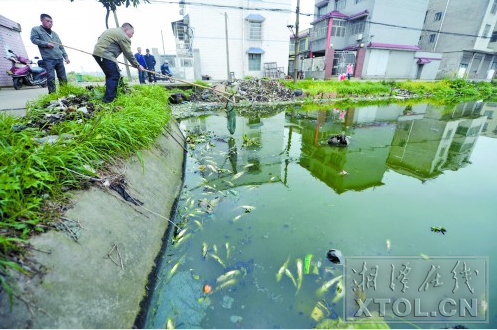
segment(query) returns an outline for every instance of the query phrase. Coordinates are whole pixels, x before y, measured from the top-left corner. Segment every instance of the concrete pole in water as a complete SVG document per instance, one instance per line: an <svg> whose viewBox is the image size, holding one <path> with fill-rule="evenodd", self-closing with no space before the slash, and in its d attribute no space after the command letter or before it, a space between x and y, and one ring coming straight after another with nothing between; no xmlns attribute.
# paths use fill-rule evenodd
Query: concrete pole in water
<svg viewBox="0 0 497 330"><path fill-rule="evenodd" d="M299 32L299 24L300 4L300 0L297 0L296 15L295 33L294 42L294 84L296 84L297 80L297 76L298 70L297 66L298 64L298 50L299 40L298 36Z"/></svg>
<svg viewBox="0 0 497 330"><path fill-rule="evenodd" d="M226 11L225 14L225 31L226 47L226 51L227 69L227 80L230 81L231 79L230 74L229 55L228 36L228 17Z"/></svg>
<svg viewBox="0 0 497 330"><path fill-rule="evenodd" d="M124 57L124 61L126 69L128 80L130 83L131 81L131 75L129 67L128 62L125 56ZM115 19L116 27L120 27L118 20L117 15L115 10L113 10L114 17Z"/></svg>

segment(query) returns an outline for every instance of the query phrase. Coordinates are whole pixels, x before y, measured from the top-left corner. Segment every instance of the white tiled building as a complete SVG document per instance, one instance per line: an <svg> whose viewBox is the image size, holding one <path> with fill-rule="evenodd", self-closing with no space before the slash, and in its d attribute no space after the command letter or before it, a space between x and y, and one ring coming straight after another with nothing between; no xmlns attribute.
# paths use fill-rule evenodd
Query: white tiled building
<svg viewBox="0 0 497 330"><path fill-rule="evenodd" d="M183 54L193 59L195 70L195 79L199 79L203 76L209 76L213 79L228 79L228 66L226 46L226 29L228 33L229 70L236 79L247 76L264 77L265 63L275 62L278 68L287 68L289 51L288 46L288 20L291 7L291 0L273 0L269 1L253 0L205 0L200 3L186 4L180 0L180 14L184 15L181 21L173 23L173 27L176 38L178 55Z"/></svg>

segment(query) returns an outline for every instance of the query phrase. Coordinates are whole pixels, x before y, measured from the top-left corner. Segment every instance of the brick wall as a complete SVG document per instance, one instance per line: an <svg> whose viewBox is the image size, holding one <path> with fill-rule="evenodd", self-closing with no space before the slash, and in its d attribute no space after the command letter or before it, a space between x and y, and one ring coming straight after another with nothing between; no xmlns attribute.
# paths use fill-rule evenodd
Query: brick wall
<svg viewBox="0 0 497 330"><path fill-rule="evenodd" d="M0 15L0 83L0 87L12 86L12 79L6 74L6 70L10 69L11 65L11 62L5 59L6 55L6 48L9 48L17 54L21 56L27 57L27 52L20 34L21 29L19 24L9 19L4 16Z"/></svg>

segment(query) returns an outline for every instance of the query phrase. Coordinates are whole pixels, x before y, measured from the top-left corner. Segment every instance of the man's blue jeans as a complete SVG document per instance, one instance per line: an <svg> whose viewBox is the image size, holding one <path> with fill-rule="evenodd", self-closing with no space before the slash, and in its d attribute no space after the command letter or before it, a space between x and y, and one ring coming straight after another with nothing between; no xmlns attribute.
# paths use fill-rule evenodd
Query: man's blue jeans
<svg viewBox="0 0 497 330"><path fill-rule="evenodd" d="M113 61L99 57L99 56L94 55L95 59L103 71L106 77L106 90L103 99L103 103L110 103L116 98L118 85L121 78L120 72L117 64Z"/></svg>
<svg viewBox="0 0 497 330"><path fill-rule="evenodd" d="M60 85L67 84L67 80L66 73L64 65L64 59L44 59L44 66L47 72L47 79L48 93L52 93L56 92L55 78L55 74L57 74L57 79L58 77Z"/></svg>
<svg viewBox="0 0 497 330"><path fill-rule="evenodd" d="M140 84L145 84L146 82L147 72L143 71L140 71L138 72L139 76L139 80Z"/></svg>

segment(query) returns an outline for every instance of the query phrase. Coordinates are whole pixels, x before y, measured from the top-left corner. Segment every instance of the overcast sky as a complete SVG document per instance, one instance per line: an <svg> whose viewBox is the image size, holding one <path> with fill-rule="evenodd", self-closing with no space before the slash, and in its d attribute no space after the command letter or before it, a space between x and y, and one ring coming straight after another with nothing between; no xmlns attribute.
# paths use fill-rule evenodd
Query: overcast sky
<svg viewBox="0 0 497 330"><path fill-rule="evenodd" d="M0 0L0 13L5 17L21 24L23 42L30 57L39 56L38 46L33 45L29 39L31 28L40 24L40 13L46 13L52 16L54 24L52 29L59 34L63 44L91 53L98 37L105 29L105 8L95 0L76 0L72 2L68 0ZM144 52L145 48L158 48L159 53L163 53L163 39L165 52L169 54L175 54L175 43L171 27L171 22L182 18L179 14L179 4L165 4L153 3L151 4L142 4L137 7L118 7L117 14L119 23L129 22L134 26L135 32L132 42L132 51L136 52L136 47L141 46ZM92 56L70 49L66 49L71 61L66 67L66 71L100 71ZM301 13L313 13L314 0L300 0ZM301 16L300 30L310 26L311 18L307 16ZM116 27L112 13L109 18L109 27ZM295 14L291 14L288 20L289 24L295 25ZM292 0L292 11L296 10L296 0Z"/></svg>

